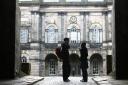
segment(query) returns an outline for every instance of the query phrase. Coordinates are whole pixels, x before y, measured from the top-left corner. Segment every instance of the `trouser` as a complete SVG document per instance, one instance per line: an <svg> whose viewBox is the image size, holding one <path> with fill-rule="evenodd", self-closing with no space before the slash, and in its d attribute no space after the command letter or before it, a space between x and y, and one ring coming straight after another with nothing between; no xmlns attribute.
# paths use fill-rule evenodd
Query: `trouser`
<svg viewBox="0 0 128 85"><path fill-rule="evenodd" d="M82 73L83 79L84 81L88 81L88 77L87 68L82 67Z"/></svg>
<svg viewBox="0 0 128 85"><path fill-rule="evenodd" d="M63 79L64 81L67 80L70 75L70 64L63 64Z"/></svg>

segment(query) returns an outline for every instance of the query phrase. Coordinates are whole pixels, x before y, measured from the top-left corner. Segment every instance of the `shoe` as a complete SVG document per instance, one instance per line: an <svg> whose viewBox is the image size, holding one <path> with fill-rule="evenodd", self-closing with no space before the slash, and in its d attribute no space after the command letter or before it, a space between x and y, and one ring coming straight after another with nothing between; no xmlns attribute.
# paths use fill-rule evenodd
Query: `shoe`
<svg viewBox="0 0 128 85"><path fill-rule="evenodd" d="M81 79L83 80L79 80L82 82L86 82L88 81Z"/></svg>
<svg viewBox="0 0 128 85"><path fill-rule="evenodd" d="M66 80L63 81L65 82L70 82L70 80L68 79Z"/></svg>

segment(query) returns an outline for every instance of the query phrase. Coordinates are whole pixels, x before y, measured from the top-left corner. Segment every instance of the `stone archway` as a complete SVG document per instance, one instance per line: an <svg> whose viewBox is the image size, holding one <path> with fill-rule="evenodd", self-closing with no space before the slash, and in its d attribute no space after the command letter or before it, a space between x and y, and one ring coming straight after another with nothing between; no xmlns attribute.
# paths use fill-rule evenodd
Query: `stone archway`
<svg viewBox="0 0 128 85"><path fill-rule="evenodd" d="M80 63L79 59L79 55L78 55L74 53L72 54L71 54L69 59L70 59L71 70L71 74L72 76L76 76L80 75L80 65L79 61Z"/></svg>
<svg viewBox="0 0 128 85"><path fill-rule="evenodd" d="M52 54L48 54L45 59L45 75L48 76L53 76L57 75L58 69L58 60L56 55Z"/></svg>
<svg viewBox="0 0 128 85"><path fill-rule="evenodd" d="M98 53L96 53L92 55L90 59L90 74L93 75L102 75L103 71L103 60L102 56Z"/></svg>

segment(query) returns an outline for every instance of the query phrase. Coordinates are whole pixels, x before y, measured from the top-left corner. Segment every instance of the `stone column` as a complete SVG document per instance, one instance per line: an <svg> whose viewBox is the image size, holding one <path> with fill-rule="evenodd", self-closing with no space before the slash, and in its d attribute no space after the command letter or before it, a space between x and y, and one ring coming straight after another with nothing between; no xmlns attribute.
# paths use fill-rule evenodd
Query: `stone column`
<svg viewBox="0 0 128 85"><path fill-rule="evenodd" d="M58 76L62 76L62 62L58 61Z"/></svg>
<svg viewBox="0 0 128 85"><path fill-rule="evenodd" d="M101 72L104 72L100 74L104 75L107 75L107 65L106 60L107 62L106 56L107 54L105 50L103 50L103 55L102 53L103 59L103 71Z"/></svg>
<svg viewBox="0 0 128 85"><path fill-rule="evenodd" d="M107 38L107 32L106 34L107 28L106 24L107 26L106 21L107 23L106 19L107 21L106 17L107 19L106 15L107 13L103 11L102 14L103 18L104 16L103 21L103 43L105 41L106 42ZM105 44L106 44L106 43L105 43Z"/></svg>
<svg viewBox="0 0 128 85"><path fill-rule="evenodd" d="M60 27L62 28L58 31L61 33L60 37L61 35L61 39L60 39L62 42L65 36L65 17L66 13L61 12L60 11L59 16L61 16L61 26Z"/></svg>
<svg viewBox="0 0 128 85"><path fill-rule="evenodd" d="M42 76L42 69L43 71L42 66L42 58L41 60L42 56L41 54L42 54L41 50L42 52L41 48L42 38L42 14L43 13L39 12L39 30L38 31L39 35L38 39L39 37L39 76Z"/></svg>
<svg viewBox="0 0 128 85"><path fill-rule="evenodd" d="M39 12L35 11L33 11L31 12L32 16L32 23L31 36L31 41L33 42L37 42L39 38L37 37L39 37L38 33L39 34L38 32L39 24L38 25L39 21Z"/></svg>
<svg viewBox="0 0 128 85"><path fill-rule="evenodd" d="M21 14L20 9L17 3L16 5L16 22L15 35L15 76L19 76L17 75L20 74L20 66L21 62L20 59L21 55L20 44L20 33L21 19Z"/></svg>
<svg viewBox="0 0 128 85"><path fill-rule="evenodd" d="M85 34L85 40L88 41L89 41L89 25L88 27L89 21L89 12L86 12L85 15L85 31L86 29Z"/></svg>
<svg viewBox="0 0 128 85"><path fill-rule="evenodd" d="M81 12L80 15L83 16L83 24L80 25L83 25L81 29L80 27L81 35L81 39L79 40L84 41L86 41L86 13L85 12Z"/></svg>
<svg viewBox="0 0 128 85"><path fill-rule="evenodd" d="M106 37L106 41L108 41L109 36L109 32L108 31L109 27L108 24L109 26L108 21L108 13L106 12L104 12L105 20L105 29Z"/></svg>
<svg viewBox="0 0 128 85"><path fill-rule="evenodd" d="M39 16L39 76L45 76L44 73L45 75L44 71L45 73L45 67L44 63L45 65L44 55L44 51L45 49L44 44L45 30L43 28L43 24L44 20L43 22L44 18L44 13L41 13L40 11Z"/></svg>

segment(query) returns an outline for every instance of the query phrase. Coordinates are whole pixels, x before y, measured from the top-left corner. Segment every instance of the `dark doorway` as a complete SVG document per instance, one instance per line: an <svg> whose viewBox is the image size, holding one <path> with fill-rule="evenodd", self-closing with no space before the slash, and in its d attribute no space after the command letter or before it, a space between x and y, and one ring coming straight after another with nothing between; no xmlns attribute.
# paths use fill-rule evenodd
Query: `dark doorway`
<svg viewBox="0 0 128 85"><path fill-rule="evenodd" d="M112 71L112 55L107 55L107 75L109 75Z"/></svg>
<svg viewBox="0 0 128 85"><path fill-rule="evenodd" d="M74 53L70 55L70 60L71 70L71 74L72 76L76 76L80 75L80 67L79 56L76 54Z"/></svg>
<svg viewBox="0 0 128 85"><path fill-rule="evenodd" d="M53 76L57 75L58 67L58 60L56 55L52 54L48 54L46 57L45 62L45 75L48 76Z"/></svg>
<svg viewBox="0 0 128 85"><path fill-rule="evenodd" d="M103 71L103 60L101 55L97 53L96 53L92 55L90 59L90 67L91 75L101 75Z"/></svg>

